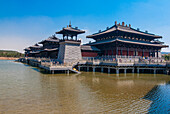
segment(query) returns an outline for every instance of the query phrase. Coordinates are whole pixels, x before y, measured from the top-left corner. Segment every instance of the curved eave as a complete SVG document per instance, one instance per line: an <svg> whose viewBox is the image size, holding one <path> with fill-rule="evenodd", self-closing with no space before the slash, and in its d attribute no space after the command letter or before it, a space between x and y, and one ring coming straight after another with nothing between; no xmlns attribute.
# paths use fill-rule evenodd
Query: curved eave
<svg viewBox="0 0 170 114"><path fill-rule="evenodd" d="M41 52L39 51L35 52L30 52L30 54L37 54Z"/></svg>
<svg viewBox="0 0 170 114"><path fill-rule="evenodd" d="M77 34L81 34L86 32L85 31L79 30L70 29L64 28L64 29L57 32L55 33L58 34L64 34L68 32L73 32Z"/></svg>
<svg viewBox="0 0 170 114"><path fill-rule="evenodd" d="M139 31L136 30L131 28L129 29L123 29L119 27L115 28L117 27L113 27L105 31L98 33L97 33L90 35L86 36L86 38L94 38L95 40L95 37L102 35L104 35L108 33L115 32L116 30L119 31L128 33L132 34L136 34L150 37L157 38L162 38L162 36L160 36L156 35L143 32Z"/></svg>
<svg viewBox="0 0 170 114"><path fill-rule="evenodd" d="M118 28L119 31L125 32L133 34L137 34L150 37L157 38L162 38L162 36L160 36L152 34L147 33L140 31L139 31L132 29L128 29L130 30L126 29Z"/></svg>
<svg viewBox="0 0 170 114"><path fill-rule="evenodd" d="M137 42L127 41L118 39L113 40L108 42L101 42L97 43L97 42L94 44L88 44L91 45L96 45L109 43L119 41L117 42L121 42L133 44L144 45L158 47L165 47L163 48L168 47L170 46L166 45L154 44L145 43L139 42Z"/></svg>
<svg viewBox="0 0 170 114"><path fill-rule="evenodd" d="M49 41L51 40L45 40L38 43L39 44L44 44L46 42L59 42L59 40L53 41L54 40Z"/></svg>
<svg viewBox="0 0 170 114"><path fill-rule="evenodd" d="M46 41L42 40L44 41L38 42L38 44L42 44Z"/></svg>
<svg viewBox="0 0 170 114"><path fill-rule="evenodd" d="M115 28L111 28L111 29L98 33L94 33L96 34L86 36L86 38L93 38L97 36L103 35L114 31L118 29Z"/></svg>

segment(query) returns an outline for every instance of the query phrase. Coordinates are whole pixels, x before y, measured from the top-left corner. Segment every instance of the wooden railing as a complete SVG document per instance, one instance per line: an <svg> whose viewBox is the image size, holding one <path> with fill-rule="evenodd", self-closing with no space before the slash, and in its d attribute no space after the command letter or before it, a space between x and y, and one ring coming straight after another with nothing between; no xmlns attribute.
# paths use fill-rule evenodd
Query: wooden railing
<svg viewBox="0 0 170 114"><path fill-rule="evenodd" d="M57 59L43 58L39 58L29 57L25 59L28 59L40 62L42 66L43 65L46 66L50 67L48 66L57 67L63 67L70 66L68 67L74 66L79 62L81 62L85 64L88 62L90 62L95 65L99 65L100 63L104 63L119 64L123 64L140 65L170 65L170 62L166 62L163 58L158 58L154 57L146 58L146 59L141 57L127 56L117 56L117 58L109 56L109 57L105 58L107 57L102 58L104 57L87 58L85 58L81 60L76 60L70 63L64 64L59 63Z"/></svg>

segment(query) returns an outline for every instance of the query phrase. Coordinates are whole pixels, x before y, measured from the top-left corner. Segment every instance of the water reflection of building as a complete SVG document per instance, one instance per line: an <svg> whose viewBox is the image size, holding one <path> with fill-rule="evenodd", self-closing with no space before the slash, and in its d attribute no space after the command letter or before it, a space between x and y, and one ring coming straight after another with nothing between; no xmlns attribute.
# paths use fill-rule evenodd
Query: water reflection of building
<svg viewBox="0 0 170 114"><path fill-rule="evenodd" d="M109 76L109 78L107 74L96 74L96 77L95 75L89 73L85 74L81 75L83 76L78 76L77 78L81 83L84 86L91 89L89 91L96 95L98 99L102 102L106 103L106 101L110 105L105 107L106 110L110 110L110 112L120 113L124 112L131 113L147 113L149 108L152 103L150 100L146 99L142 99L155 85L166 82L164 79L160 80L156 80L160 77L156 78L152 75L152 77L148 78L147 75L140 76L142 77L140 78L132 77L128 76L120 79L118 79L114 76ZM158 93L163 91L164 90L162 89L166 89L165 93L162 93L159 95L152 92L152 94L148 95L148 97L152 97L156 100L157 97L161 97L162 94L166 94L167 96L166 102L167 100L168 102L168 91L169 91L168 87L164 88L163 87L156 90ZM158 103L157 108L159 108L159 104ZM88 76L90 75L93 75L92 77ZM168 105L166 105L166 108L168 108ZM161 89L163 90L159 91L159 89ZM98 81L95 80L97 79Z"/></svg>
<svg viewBox="0 0 170 114"><path fill-rule="evenodd" d="M145 99L152 101L152 102L148 111L149 113L153 113L166 114L166 113L168 114L170 110L170 104L169 100L170 96L170 84L169 83L162 85L158 85L152 88L152 90L151 90L142 98Z"/></svg>

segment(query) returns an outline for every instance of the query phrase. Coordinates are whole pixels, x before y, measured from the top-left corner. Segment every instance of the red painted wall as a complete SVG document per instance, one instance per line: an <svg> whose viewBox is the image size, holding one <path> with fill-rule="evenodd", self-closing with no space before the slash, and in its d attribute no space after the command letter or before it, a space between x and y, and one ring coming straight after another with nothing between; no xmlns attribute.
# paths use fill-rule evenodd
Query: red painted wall
<svg viewBox="0 0 170 114"><path fill-rule="evenodd" d="M82 57L95 57L99 54L97 52L82 52Z"/></svg>
<svg viewBox="0 0 170 114"><path fill-rule="evenodd" d="M144 56L147 57L149 57L149 52L144 52Z"/></svg>
<svg viewBox="0 0 170 114"><path fill-rule="evenodd" d="M129 51L129 56L134 56L134 52L133 51Z"/></svg>
<svg viewBox="0 0 170 114"><path fill-rule="evenodd" d="M142 51L138 51L138 56L142 56Z"/></svg>
<svg viewBox="0 0 170 114"><path fill-rule="evenodd" d="M126 50L122 50L122 54L123 56L127 56L127 51Z"/></svg>

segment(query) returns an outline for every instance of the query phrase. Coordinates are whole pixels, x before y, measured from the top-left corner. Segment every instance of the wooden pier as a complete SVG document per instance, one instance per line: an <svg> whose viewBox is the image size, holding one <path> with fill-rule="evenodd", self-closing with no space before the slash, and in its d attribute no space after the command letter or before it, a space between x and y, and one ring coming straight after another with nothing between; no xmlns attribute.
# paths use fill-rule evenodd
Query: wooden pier
<svg viewBox="0 0 170 114"><path fill-rule="evenodd" d="M55 63L54 60L46 58L25 58L21 60L30 65L38 67L45 70L48 74L49 73L53 74L63 70L64 72L69 74L71 72L76 73L80 73L80 71L93 72L111 73L119 74L120 73L151 73L155 74L159 73L166 74L170 74L170 62L161 61L160 58L157 60L150 62L152 61L140 61L136 58L127 58L123 57L123 58L112 61L113 60L99 59L88 59L78 60L74 62L67 64L63 64Z"/></svg>
<svg viewBox="0 0 170 114"><path fill-rule="evenodd" d="M17 60L20 62L26 63L32 66L38 67L45 70L47 73L51 73L52 74L59 72L59 71L63 71L68 74L71 72L76 73L82 73L80 72L73 67L78 63L76 62L75 62L68 64L61 64L55 63L54 65L53 60L46 58L35 58L29 57L31 58L24 58Z"/></svg>
<svg viewBox="0 0 170 114"><path fill-rule="evenodd" d="M160 73L165 74L169 74L170 70L170 62L166 62L161 58L150 58L150 60L140 60L140 58L134 57L136 58L131 57L133 58L125 57L121 57L118 59L113 61L107 59L103 60L92 59L88 60L83 60L78 63L78 70L81 71L85 71L89 72L90 71L94 72L117 73L115 74L124 73L151 73L155 74ZM121 61L120 59L121 58Z"/></svg>

